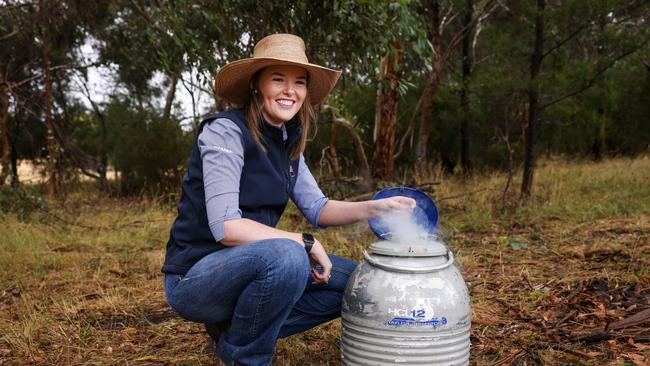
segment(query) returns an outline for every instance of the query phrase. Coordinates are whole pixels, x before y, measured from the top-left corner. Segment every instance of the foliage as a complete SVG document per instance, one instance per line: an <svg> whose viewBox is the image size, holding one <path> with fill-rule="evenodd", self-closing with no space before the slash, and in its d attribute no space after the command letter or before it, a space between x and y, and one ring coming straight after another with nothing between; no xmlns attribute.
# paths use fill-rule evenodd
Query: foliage
<svg viewBox="0 0 650 366"><path fill-rule="evenodd" d="M15 215L22 220L28 219L31 214L37 211L48 211L48 205L41 195L36 189L35 187L0 187L0 214L11 214Z"/></svg>
<svg viewBox="0 0 650 366"><path fill-rule="evenodd" d="M128 103L123 100L115 99L107 106L106 117L110 131L108 142L111 160L119 174L121 191L125 193L136 193L144 189L151 192L155 192L171 188L176 189L178 185L188 157L193 136L183 131L176 120L166 120L148 111L130 108Z"/></svg>
<svg viewBox="0 0 650 366"><path fill-rule="evenodd" d="M183 154L174 162L171 151L187 151L179 142L167 150L164 144L130 157L144 161L123 158L129 149L111 141L127 132L131 141L146 141L158 125L175 141L183 134L169 126L186 118L173 109L167 122L159 120L163 113L160 100L170 96L172 105L178 81L185 84L188 71L199 76L199 89L213 98L215 110L228 107L214 96L211 82L215 72L227 62L251 55L254 43L269 33L292 32L304 38L310 61L343 70L343 76L328 102L336 106L356 127L371 157L376 98L380 61L399 40L401 51L397 140L406 134L434 57L441 55L431 47L431 5L439 5L443 19L443 45L463 31L462 14L466 11L467 1L402 0L390 1L339 0L322 2L295 0L261 2L249 0L216 2L128 0L111 2L60 0L48 2L48 19L39 16L38 2L4 1L0 13L0 91L9 94L11 103L8 131L13 160L45 157L42 46L45 34L50 43L53 72L53 111L68 169L81 168L101 179L109 164L120 164L132 191L161 184L173 173ZM650 91L648 32L649 4L641 0L612 1L553 0L546 6L546 50L540 82L542 112L538 151L542 154L577 156L623 155L632 156L648 151L649 136L647 95ZM536 7L532 2L520 0L506 2L475 1L475 16L482 16L471 41L475 63L469 84L470 112L470 156L475 167L506 169L522 159L522 132L528 118L527 91ZM427 156L430 164L443 164L448 172L455 172L460 148L460 125L463 114L460 99L462 80L460 48L451 48L434 102ZM72 75L86 77L88 66L77 49L90 44L99 55L97 64L115 72L115 84L107 85L110 103L83 104ZM321 126L306 154L315 169L330 141L330 124L322 117ZM339 131L338 143L343 171L352 177L358 173L350 138ZM406 139L396 165L401 170L412 165L417 131ZM144 172L155 161L167 173ZM115 100L129 100L118 113ZM118 123L120 112L130 124Z"/></svg>

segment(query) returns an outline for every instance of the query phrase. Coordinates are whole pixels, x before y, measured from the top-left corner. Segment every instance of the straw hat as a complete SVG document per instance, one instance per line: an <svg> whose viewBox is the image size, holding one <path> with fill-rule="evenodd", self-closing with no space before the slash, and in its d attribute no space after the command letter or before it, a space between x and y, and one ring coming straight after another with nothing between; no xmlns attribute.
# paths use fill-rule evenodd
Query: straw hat
<svg viewBox="0 0 650 366"><path fill-rule="evenodd" d="M216 75L215 86L219 96L242 107L248 101L250 90L250 81L255 72L269 66L280 65L293 65L302 67L308 71L308 96L312 106L321 103L333 88L342 72L309 63L305 53L305 44L300 37L290 34L273 34L262 39L255 45L253 57L239 60L229 63L221 68Z"/></svg>

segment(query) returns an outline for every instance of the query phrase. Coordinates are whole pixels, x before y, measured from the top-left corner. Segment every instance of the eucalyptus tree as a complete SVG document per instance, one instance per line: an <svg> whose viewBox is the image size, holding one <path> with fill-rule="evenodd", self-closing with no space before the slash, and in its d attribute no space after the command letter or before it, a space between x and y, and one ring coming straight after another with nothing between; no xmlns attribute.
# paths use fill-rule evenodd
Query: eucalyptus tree
<svg viewBox="0 0 650 366"><path fill-rule="evenodd" d="M67 154L66 133L70 119L66 114L69 90L68 81L72 72L83 68L73 50L83 42L85 29L92 27L103 12L103 2L95 2L67 0L33 2L27 1L4 1L2 7L2 47L0 62L3 76L1 86L5 108L3 135L2 166L6 166L7 150L11 151L13 166L17 160L16 141L19 135L28 135L38 137L38 132L25 128L18 129L19 124L25 125L29 119L40 120L42 128L47 132L43 139L39 138L32 138L37 148L43 146L47 158L48 192L53 197L60 183L58 177L73 156ZM13 129L14 133L8 134Z"/></svg>
<svg viewBox="0 0 650 366"><path fill-rule="evenodd" d="M403 57L405 63L414 52L426 52L428 48L422 25L414 15L416 2L404 0L391 2L349 1L334 2L286 1L269 2L243 1L227 3L230 13L225 18L233 19L234 27L239 26L247 41L246 46L251 47L258 40L269 33L286 32L297 34L306 41L308 58L313 62L344 70L338 93L345 94L348 83L374 83L379 94L375 103L375 121L363 121L356 126L361 129L373 128L375 137L373 143L372 173L363 172L364 179L369 180L371 176L387 180L392 174L396 147L397 101L409 84L408 80L401 78L399 59ZM333 98L328 102L336 104L327 111L338 110L340 115L333 117L331 121L358 120L352 116L346 116L345 108ZM365 149L355 148L360 166L368 166ZM358 132L349 128L352 124L346 122L345 127L352 135ZM335 151L335 134L331 140L330 152ZM360 141L357 135L353 141Z"/></svg>
<svg viewBox="0 0 650 366"><path fill-rule="evenodd" d="M501 6L500 2L490 0L482 1L478 4L449 1L425 0L422 7L422 15L426 18L427 33L434 51L431 58L431 67L426 77L419 101L416 110L419 114L418 132L415 150L415 159L416 171L422 171L428 162L428 148L430 128L434 119L433 112L433 106L440 86L444 83L446 74L452 64L458 47L475 24L486 19L490 14ZM477 15L464 22L459 22L461 14L469 11L469 7L476 8Z"/></svg>

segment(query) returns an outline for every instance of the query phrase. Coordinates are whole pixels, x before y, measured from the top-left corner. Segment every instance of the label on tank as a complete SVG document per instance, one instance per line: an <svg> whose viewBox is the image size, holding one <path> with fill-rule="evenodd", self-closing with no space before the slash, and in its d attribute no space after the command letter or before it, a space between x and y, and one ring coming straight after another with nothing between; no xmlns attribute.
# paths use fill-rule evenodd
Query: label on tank
<svg viewBox="0 0 650 366"><path fill-rule="evenodd" d="M413 326L431 326L434 328L445 326L448 322L446 317L436 317L429 319L419 319L407 317L396 317L386 322L386 326L393 326L395 327L408 325Z"/></svg>
<svg viewBox="0 0 650 366"><path fill-rule="evenodd" d="M433 311L422 308L417 308L413 309L389 309L389 314L395 317L386 322L386 325L394 327L409 325L410 326L431 326L434 328L445 326L448 322L446 316L434 316Z"/></svg>

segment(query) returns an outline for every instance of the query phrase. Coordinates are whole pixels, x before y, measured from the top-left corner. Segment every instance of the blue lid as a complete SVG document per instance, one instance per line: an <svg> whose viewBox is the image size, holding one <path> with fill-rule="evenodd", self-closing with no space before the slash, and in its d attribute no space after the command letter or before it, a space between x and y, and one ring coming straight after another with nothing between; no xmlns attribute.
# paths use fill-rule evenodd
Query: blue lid
<svg viewBox="0 0 650 366"><path fill-rule="evenodd" d="M414 222L418 225L426 229L429 234L435 233L438 222L438 210L433 200L425 193L417 189L408 187L400 186L402 187L393 187L384 189L375 194L372 199L376 200L396 196L404 196L412 198L416 201L416 206L411 213ZM368 220L369 225L374 234L381 239L385 239L390 230L387 223L379 217L375 217Z"/></svg>

